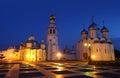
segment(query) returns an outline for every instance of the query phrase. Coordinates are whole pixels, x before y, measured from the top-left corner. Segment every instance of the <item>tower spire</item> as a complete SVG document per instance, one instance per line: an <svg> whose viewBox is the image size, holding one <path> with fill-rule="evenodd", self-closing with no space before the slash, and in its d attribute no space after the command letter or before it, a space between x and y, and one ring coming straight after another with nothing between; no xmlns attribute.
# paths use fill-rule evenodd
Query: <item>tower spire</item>
<svg viewBox="0 0 120 78"><path fill-rule="evenodd" d="M52 13L50 17L50 20L55 20L54 11L52 11Z"/></svg>

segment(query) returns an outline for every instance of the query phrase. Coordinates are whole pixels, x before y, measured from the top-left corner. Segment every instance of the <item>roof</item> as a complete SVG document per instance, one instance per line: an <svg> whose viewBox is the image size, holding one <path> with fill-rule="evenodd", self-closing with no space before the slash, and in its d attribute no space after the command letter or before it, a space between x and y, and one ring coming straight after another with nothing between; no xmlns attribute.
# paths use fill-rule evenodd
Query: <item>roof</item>
<svg viewBox="0 0 120 78"><path fill-rule="evenodd" d="M91 29L91 28L99 30L97 29L99 29L96 23L95 22L91 22L93 23L87 28Z"/></svg>
<svg viewBox="0 0 120 78"><path fill-rule="evenodd" d="M81 35L83 33L88 34L88 31L84 29L81 31Z"/></svg>
<svg viewBox="0 0 120 78"><path fill-rule="evenodd" d="M53 14L50 16L50 20L55 20L55 16Z"/></svg>
<svg viewBox="0 0 120 78"><path fill-rule="evenodd" d="M109 32L109 31L104 25L103 28L102 27L101 32Z"/></svg>
<svg viewBox="0 0 120 78"><path fill-rule="evenodd" d="M24 43L26 44L27 43L31 43L32 45L31 49L32 48L38 48L39 47L39 43L37 41L33 40L28 40Z"/></svg>

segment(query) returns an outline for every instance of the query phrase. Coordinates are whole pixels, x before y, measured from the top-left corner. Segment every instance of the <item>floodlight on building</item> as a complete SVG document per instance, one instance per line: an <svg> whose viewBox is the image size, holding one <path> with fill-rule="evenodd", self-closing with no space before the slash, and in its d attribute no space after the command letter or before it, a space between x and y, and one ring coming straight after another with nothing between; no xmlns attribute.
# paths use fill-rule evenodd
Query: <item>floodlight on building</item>
<svg viewBox="0 0 120 78"><path fill-rule="evenodd" d="M57 54L57 57L61 57L62 55L59 51Z"/></svg>
<svg viewBox="0 0 120 78"><path fill-rule="evenodd" d="M92 55L91 58L94 59L97 57L94 55Z"/></svg>
<svg viewBox="0 0 120 78"><path fill-rule="evenodd" d="M92 44L88 44L89 48L91 45Z"/></svg>
<svg viewBox="0 0 120 78"><path fill-rule="evenodd" d="M60 60L62 56L62 53L61 52L57 52L56 54L57 60Z"/></svg>
<svg viewBox="0 0 120 78"><path fill-rule="evenodd" d="M84 43L84 46L87 46L87 43Z"/></svg>
<svg viewBox="0 0 120 78"><path fill-rule="evenodd" d="M9 57L12 57L12 54L10 54Z"/></svg>
<svg viewBox="0 0 120 78"><path fill-rule="evenodd" d="M29 56L29 54L26 54L26 58L30 57Z"/></svg>

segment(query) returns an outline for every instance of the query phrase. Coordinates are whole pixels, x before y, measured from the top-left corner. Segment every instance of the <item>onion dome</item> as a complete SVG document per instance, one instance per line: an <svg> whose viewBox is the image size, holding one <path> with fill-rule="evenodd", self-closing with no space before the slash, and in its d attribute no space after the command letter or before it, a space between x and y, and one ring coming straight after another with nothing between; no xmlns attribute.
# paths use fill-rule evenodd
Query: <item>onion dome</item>
<svg viewBox="0 0 120 78"><path fill-rule="evenodd" d="M55 20L55 16L53 14L50 16L50 20Z"/></svg>
<svg viewBox="0 0 120 78"><path fill-rule="evenodd" d="M35 40L34 36L35 35L31 34L28 39L29 40Z"/></svg>
<svg viewBox="0 0 120 78"><path fill-rule="evenodd" d="M88 27L89 31L91 29L99 30L99 29L96 23L95 22L91 22L93 23Z"/></svg>
<svg viewBox="0 0 120 78"><path fill-rule="evenodd" d="M25 42L26 48L28 43L31 44L31 47L29 45L29 48L35 48L39 48L39 44L35 39L33 35L29 35L31 36L28 38L29 39Z"/></svg>
<svg viewBox="0 0 120 78"><path fill-rule="evenodd" d="M109 31L104 25L103 28L102 27L101 32L109 32Z"/></svg>
<svg viewBox="0 0 120 78"><path fill-rule="evenodd" d="M55 22L55 17L53 13L50 17L50 22L49 27L51 28L52 26L52 28L56 27Z"/></svg>
<svg viewBox="0 0 120 78"><path fill-rule="evenodd" d="M40 45L41 49L45 49L45 46L43 38Z"/></svg>
<svg viewBox="0 0 120 78"><path fill-rule="evenodd" d="M88 34L88 31L84 29L81 31L81 34Z"/></svg>
<svg viewBox="0 0 120 78"><path fill-rule="evenodd" d="M44 44L44 39L42 39L41 44Z"/></svg>

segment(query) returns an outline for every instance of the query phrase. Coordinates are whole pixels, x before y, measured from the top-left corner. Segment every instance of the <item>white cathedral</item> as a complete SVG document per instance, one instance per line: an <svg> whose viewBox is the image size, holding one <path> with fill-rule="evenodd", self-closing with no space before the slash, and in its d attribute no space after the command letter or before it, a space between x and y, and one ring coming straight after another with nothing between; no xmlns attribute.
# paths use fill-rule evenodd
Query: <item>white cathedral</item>
<svg viewBox="0 0 120 78"><path fill-rule="evenodd" d="M113 61L115 60L114 51L114 47L112 41L109 37L108 34L109 30L104 26L103 27L100 31L100 29L97 24L93 21L92 23L88 28L88 30L83 29L81 32L82 39L81 40L77 42L77 59L81 61L90 61L88 60L97 61ZM101 32L102 36L102 38L99 37L99 31ZM88 32L89 31L89 38L88 36Z"/></svg>

